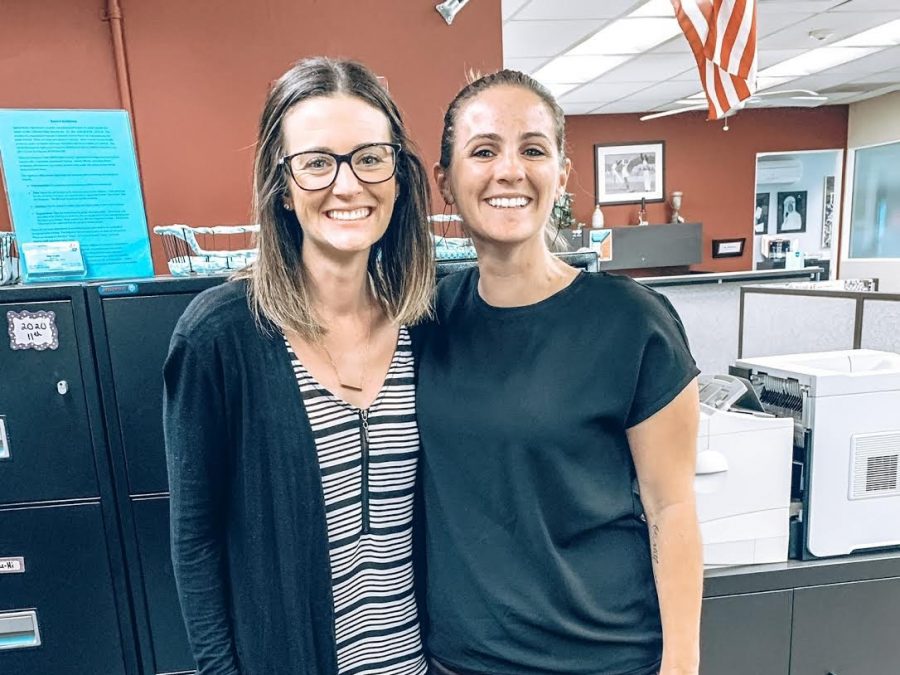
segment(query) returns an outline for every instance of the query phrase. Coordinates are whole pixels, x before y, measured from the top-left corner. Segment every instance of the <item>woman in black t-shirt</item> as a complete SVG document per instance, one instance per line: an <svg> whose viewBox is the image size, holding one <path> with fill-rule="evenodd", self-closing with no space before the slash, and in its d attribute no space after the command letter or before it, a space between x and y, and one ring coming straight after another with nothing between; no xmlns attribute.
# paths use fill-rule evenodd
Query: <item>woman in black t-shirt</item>
<svg viewBox="0 0 900 675"><path fill-rule="evenodd" d="M446 114L436 180L445 201L456 206L477 249L480 265L442 281L436 301L437 322L428 327L420 346L417 413L422 440L427 562L428 645L436 673L535 675L553 672L592 675L697 674L702 576L701 551L693 488L698 413L696 369L679 319L666 298L625 277L578 272L550 254L547 229L553 207L564 192L571 164L564 154L564 115L552 96L531 77L512 71L501 71L470 83L455 97Z"/></svg>

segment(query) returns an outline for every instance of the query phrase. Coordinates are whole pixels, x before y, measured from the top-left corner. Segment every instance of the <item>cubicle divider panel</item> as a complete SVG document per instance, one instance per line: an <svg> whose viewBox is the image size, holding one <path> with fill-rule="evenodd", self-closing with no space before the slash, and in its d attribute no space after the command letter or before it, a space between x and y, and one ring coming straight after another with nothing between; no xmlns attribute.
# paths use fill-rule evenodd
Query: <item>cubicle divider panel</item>
<svg viewBox="0 0 900 675"><path fill-rule="evenodd" d="M744 286L741 291L739 356L757 357L787 354L864 348L900 352L900 295L875 291L841 290L773 285L769 286Z"/></svg>
<svg viewBox="0 0 900 675"><path fill-rule="evenodd" d="M685 328L691 351L701 372L708 375L727 373L738 352L740 285L736 283L678 286L668 286L655 289L667 297L677 312Z"/></svg>
<svg viewBox="0 0 900 675"><path fill-rule="evenodd" d="M639 278L635 279L667 297L683 322L691 350L699 369L706 375L725 374L738 356L741 288L747 284L760 285L782 284L790 280L813 280L819 275L819 268L797 270L741 273L700 274L672 277Z"/></svg>
<svg viewBox="0 0 900 675"><path fill-rule="evenodd" d="M162 371L172 333L179 318L192 299L201 291L224 282L226 277L167 278L91 284L86 289L103 403L129 576L140 660L144 674L194 672L195 666L188 645L171 568L168 532L168 490L162 422Z"/></svg>
<svg viewBox="0 0 900 675"><path fill-rule="evenodd" d="M867 297L862 300L862 323L860 333L860 348L895 352L900 353L900 294L886 294L878 293L876 298Z"/></svg>
<svg viewBox="0 0 900 675"><path fill-rule="evenodd" d="M834 293L792 290L774 287L743 287L741 298L741 326L738 357L753 357L850 349L856 346L857 303L853 293Z"/></svg>

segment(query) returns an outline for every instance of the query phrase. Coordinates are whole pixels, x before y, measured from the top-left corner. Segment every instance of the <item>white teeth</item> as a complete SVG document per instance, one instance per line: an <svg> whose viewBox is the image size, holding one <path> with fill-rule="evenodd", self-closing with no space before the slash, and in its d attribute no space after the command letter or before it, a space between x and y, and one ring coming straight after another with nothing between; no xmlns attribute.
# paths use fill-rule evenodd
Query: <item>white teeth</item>
<svg viewBox="0 0 900 675"><path fill-rule="evenodd" d="M487 201L492 207L499 208L520 208L526 206L529 200L524 197L517 197L513 198L492 198Z"/></svg>
<svg viewBox="0 0 900 675"><path fill-rule="evenodd" d="M349 211L332 210L327 212L328 217L338 220L343 220L347 221L354 220L359 220L368 216L371 212L371 208L362 208Z"/></svg>

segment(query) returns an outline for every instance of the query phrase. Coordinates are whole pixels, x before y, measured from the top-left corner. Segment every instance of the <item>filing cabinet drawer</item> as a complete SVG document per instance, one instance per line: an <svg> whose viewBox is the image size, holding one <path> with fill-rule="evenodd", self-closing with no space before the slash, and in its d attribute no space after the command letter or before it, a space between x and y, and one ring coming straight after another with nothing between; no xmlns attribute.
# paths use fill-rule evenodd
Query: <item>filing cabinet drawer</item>
<svg viewBox="0 0 900 675"><path fill-rule="evenodd" d="M0 510L0 561L15 561L0 573L0 671L6 675L50 674L55 675L113 675L126 673L100 503L73 504Z"/></svg>
<svg viewBox="0 0 900 675"><path fill-rule="evenodd" d="M0 414L3 418L4 437L0 454L0 504L97 497L99 492L72 306L67 300L46 302L0 303L0 323L3 327L3 340L0 344ZM40 312L53 313L53 323L57 331L56 348L32 349L13 349L7 331L9 311L19 314L25 311L35 314Z"/></svg>
<svg viewBox="0 0 900 675"><path fill-rule="evenodd" d="M162 295L103 299L103 307L111 371L115 390L115 402L119 431L127 469L128 492L132 495L168 492L162 420L163 368L171 336L178 319L193 298L194 294L164 294ZM148 317L152 317L152 330L147 330Z"/></svg>
<svg viewBox="0 0 900 675"><path fill-rule="evenodd" d="M180 608L171 560L169 530L169 500L165 498L134 500L133 509L135 526L138 542L144 594L147 605L148 622L151 638L155 673L168 673L192 670L196 668L189 646Z"/></svg>

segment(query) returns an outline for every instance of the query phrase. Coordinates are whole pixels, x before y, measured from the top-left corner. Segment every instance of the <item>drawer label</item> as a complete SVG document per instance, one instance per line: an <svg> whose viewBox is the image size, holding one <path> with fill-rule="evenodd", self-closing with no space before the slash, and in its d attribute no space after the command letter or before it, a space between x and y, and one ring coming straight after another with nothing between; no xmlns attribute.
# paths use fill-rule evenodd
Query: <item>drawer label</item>
<svg viewBox="0 0 900 675"><path fill-rule="evenodd" d="M23 557L8 557L6 558L0 558L0 574L20 574L25 572L25 561Z"/></svg>
<svg viewBox="0 0 900 675"><path fill-rule="evenodd" d="M54 350L58 348L58 331L55 319L55 311L46 311L30 312L26 310L21 312L7 311L8 327L8 332L10 339L10 349L17 350L34 349L40 351L48 349Z"/></svg>

